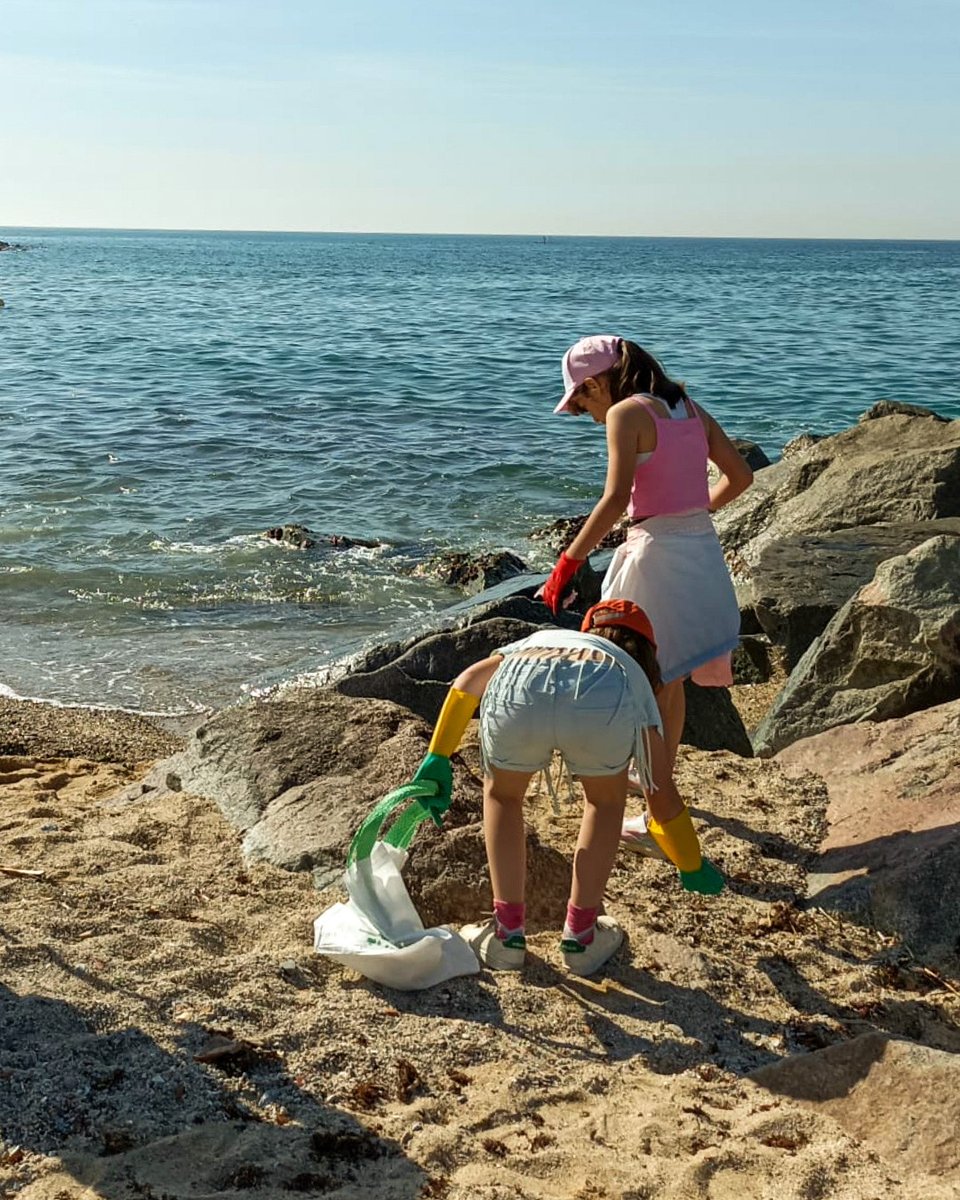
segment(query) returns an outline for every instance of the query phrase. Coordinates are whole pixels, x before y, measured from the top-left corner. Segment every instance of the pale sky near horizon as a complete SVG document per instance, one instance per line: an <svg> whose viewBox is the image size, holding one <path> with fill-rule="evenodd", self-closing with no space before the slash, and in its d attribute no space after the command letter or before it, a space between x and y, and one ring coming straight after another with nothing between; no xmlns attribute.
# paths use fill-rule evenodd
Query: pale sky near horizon
<svg viewBox="0 0 960 1200"><path fill-rule="evenodd" d="M725 0L580 0L317 0L0 0L0 229L26 226L614 235L958 238L960 230L960 0Z"/></svg>

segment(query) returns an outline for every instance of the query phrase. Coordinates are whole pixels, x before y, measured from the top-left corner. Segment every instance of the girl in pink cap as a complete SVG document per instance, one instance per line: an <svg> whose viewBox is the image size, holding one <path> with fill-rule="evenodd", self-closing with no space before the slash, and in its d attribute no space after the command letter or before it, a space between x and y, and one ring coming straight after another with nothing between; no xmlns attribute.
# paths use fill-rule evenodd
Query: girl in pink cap
<svg viewBox="0 0 960 1200"><path fill-rule="evenodd" d="M627 538L616 552L602 584L602 598L631 599L649 614L657 642L662 684L657 694L669 763L674 763L685 718L684 679L706 686L729 686L732 682L730 654L739 641L740 616L734 590L710 515L739 495L752 483L752 472L719 424L689 398L682 383L670 379L656 359L636 344L615 335L596 335L577 342L563 357L565 392L555 412L590 416L606 429L608 460L605 490L581 530L562 554L540 594L556 615L575 572L626 511L630 520ZM712 461L720 473L716 483L708 485L707 462ZM631 841L629 822L624 837Z"/></svg>

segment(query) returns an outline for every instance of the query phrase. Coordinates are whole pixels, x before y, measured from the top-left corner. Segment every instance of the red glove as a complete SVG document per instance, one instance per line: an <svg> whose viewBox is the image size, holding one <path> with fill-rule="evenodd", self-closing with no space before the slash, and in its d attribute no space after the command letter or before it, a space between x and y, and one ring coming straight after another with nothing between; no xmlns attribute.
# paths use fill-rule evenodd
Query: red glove
<svg viewBox="0 0 960 1200"><path fill-rule="evenodd" d="M586 560L575 559L568 557L566 553L562 552L558 561L550 575L538 594L539 594L554 616L558 615L564 595L577 571Z"/></svg>

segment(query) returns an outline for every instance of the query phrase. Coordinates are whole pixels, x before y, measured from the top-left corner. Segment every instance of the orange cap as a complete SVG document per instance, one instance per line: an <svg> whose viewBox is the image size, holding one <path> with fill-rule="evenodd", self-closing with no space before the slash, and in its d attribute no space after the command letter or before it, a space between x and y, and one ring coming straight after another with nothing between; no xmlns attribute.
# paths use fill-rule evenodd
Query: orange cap
<svg viewBox="0 0 960 1200"><path fill-rule="evenodd" d="M609 599L600 602L589 609L585 615L581 627L581 632L590 632L597 627L608 626L622 626L637 632L645 638L656 648L656 644L652 626L645 612L633 602L625 599Z"/></svg>

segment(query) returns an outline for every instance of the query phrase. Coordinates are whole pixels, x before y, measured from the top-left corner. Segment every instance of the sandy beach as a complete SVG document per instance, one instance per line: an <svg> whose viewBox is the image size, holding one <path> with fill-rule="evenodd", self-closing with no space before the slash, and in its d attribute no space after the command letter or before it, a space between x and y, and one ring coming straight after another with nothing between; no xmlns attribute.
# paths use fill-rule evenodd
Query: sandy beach
<svg viewBox="0 0 960 1200"><path fill-rule="evenodd" d="M183 794L116 799L174 739L139 718L5 702L0 710L0 746L23 750L0 757L0 944L3 1063L0 1067L0 1194L42 1200L74 1198L276 1196L507 1198L771 1197L860 1199L955 1196L960 1172L944 1173L934 1132L941 1097L896 1091L905 1078L881 1062L863 1084L910 1108L909 1134L898 1147L896 1120L865 1130L852 1110L803 1102L747 1076L790 1055L847 1044L876 1031L954 1052L960 1050L960 995L948 979L890 963L890 939L820 910L800 911L805 848L814 844L823 818L822 790L814 777L771 785L770 766L724 753L682 749L678 782L695 809L707 852L724 862L731 888L718 900L684 895L665 866L623 853L611 880L607 905L628 931L628 945L598 982L563 974L553 933L535 934L523 977L484 973L417 994L389 992L313 954L311 921L339 892L316 893L309 876L243 862L238 837L213 803ZM545 797L531 801L530 817L544 841L570 852L578 818L575 805L554 816ZM758 705L758 688L742 688L737 702Z"/></svg>

